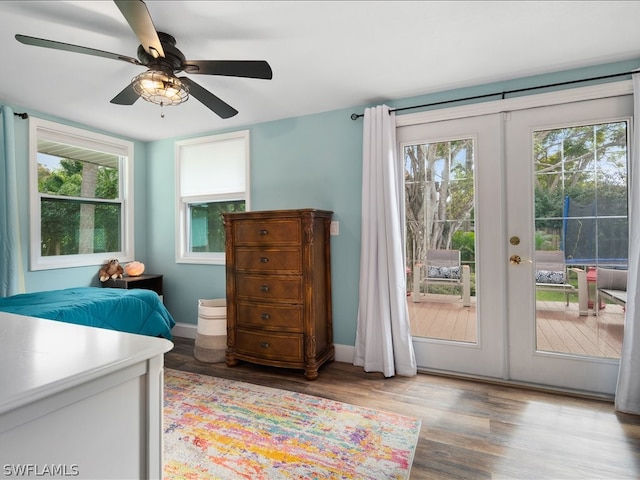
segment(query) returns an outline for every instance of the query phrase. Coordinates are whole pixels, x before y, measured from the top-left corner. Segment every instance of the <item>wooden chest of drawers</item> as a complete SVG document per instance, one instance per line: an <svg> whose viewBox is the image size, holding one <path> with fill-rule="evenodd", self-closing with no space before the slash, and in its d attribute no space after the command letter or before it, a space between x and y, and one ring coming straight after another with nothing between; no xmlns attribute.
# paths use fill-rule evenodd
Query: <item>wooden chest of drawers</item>
<svg viewBox="0 0 640 480"><path fill-rule="evenodd" d="M227 340L227 364L234 367L239 360L279 367L304 369L306 379L313 380L318 377L318 369L323 363L334 360L332 321L330 259L330 240L329 235L332 212L312 209L233 213L223 214L226 237Z"/></svg>

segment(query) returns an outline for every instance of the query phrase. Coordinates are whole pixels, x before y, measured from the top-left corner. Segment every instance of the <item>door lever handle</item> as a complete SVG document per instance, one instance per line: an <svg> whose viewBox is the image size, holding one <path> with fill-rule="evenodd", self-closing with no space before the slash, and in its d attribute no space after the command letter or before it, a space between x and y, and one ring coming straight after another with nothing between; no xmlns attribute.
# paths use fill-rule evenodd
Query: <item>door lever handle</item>
<svg viewBox="0 0 640 480"><path fill-rule="evenodd" d="M519 265L520 264L522 260L520 256L513 254L509 259L510 263L515 265Z"/></svg>

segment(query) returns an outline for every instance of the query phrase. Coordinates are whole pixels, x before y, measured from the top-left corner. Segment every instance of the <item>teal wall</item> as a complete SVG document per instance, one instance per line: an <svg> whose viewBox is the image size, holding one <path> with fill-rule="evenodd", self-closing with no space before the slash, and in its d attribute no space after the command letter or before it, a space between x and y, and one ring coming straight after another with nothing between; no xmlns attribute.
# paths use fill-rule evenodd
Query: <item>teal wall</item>
<svg viewBox="0 0 640 480"><path fill-rule="evenodd" d="M311 207L335 211L334 219L340 222L340 235L331 237L332 261L334 339L337 344L355 345L360 249L362 142L362 119L351 121L351 113L363 113L364 106L252 125L233 130L249 129L251 138L251 206L253 210L304 208ZM146 264L147 272L164 274L165 304L178 322L197 324L197 300L203 298L223 298L225 294L224 266L175 264L175 230L174 142L183 137L147 143L135 142L136 258ZM580 69L398 100L381 99L374 104L385 103L394 108L423 104L597 76L629 71L640 67L640 59ZM96 284L97 266L26 273L27 291L33 291ZM20 215L25 221L21 228L23 252L28 253L27 122L16 119ZM34 115L63 123L69 122L28 111ZM26 111L15 106L15 111Z"/></svg>
<svg viewBox="0 0 640 480"><path fill-rule="evenodd" d="M361 197L362 122L354 122L349 118L351 111L343 110L259 124L250 127L251 175L251 210L316 208L334 211L334 219L340 222L340 235L331 237L332 255L332 286L334 309L334 329L336 342L353 345L355 338L355 321L357 310ZM165 303L178 322L197 323L197 299L202 298L223 298L225 294L224 266L175 264L175 236L173 219L175 214L174 157L174 140L150 142L148 149L148 172L150 183L148 188L149 224L147 253L149 270L164 273Z"/></svg>

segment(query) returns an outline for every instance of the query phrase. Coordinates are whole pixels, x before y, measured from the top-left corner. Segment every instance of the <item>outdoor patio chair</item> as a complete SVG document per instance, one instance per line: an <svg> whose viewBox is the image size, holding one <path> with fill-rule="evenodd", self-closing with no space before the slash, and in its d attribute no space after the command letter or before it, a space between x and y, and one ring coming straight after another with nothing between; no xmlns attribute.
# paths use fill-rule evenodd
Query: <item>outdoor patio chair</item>
<svg viewBox="0 0 640 480"><path fill-rule="evenodd" d="M625 307L627 298L627 270L622 270L610 268L606 268L598 267L596 271L596 298L594 304L594 315L598 313L600 302L600 297L605 298Z"/></svg>
<svg viewBox="0 0 640 480"><path fill-rule="evenodd" d="M558 250L554 251L535 251L536 290L557 291L565 293L567 307L569 304L569 294L574 293L578 293L578 303L579 315L583 316L588 315L588 290L586 274L584 270L577 268L567 268L563 251ZM568 282L568 272L574 272L577 276L578 289Z"/></svg>
<svg viewBox="0 0 640 480"><path fill-rule="evenodd" d="M470 269L468 265L461 265L460 250L432 249L428 249L426 258L425 270L420 282L427 286L431 284L450 285L460 285L462 288L462 305L466 307L470 305Z"/></svg>

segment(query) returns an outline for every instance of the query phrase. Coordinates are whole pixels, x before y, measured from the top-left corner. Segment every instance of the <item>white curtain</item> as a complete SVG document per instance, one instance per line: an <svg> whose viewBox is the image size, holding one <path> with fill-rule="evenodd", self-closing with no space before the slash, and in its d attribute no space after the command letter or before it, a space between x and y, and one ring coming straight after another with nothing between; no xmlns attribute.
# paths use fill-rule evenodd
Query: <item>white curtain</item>
<svg viewBox="0 0 640 480"><path fill-rule="evenodd" d="M634 93L634 121L631 159L629 167L629 206L628 210L629 226L629 247L626 315L618 381L615 402L616 409L629 413L640 414L640 285L638 281L638 276L640 272L640 216L640 167L638 163L640 159L640 73L633 73Z"/></svg>
<svg viewBox="0 0 640 480"><path fill-rule="evenodd" d="M2 126L0 133L0 190L2 197L0 203L0 298L24 292L24 277L20 242L19 237L19 224L15 151L14 114L12 108L0 105Z"/></svg>
<svg viewBox="0 0 640 480"><path fill-rule="evenodd" d="M404 251L404 201L403 166L396 153L395 115L385 105L364 110L363 149L362 214L362 232L360 266L359 299L354 364L363 367L366 372L382 372L386 378L394 375L413 376L418 372L411 338L406 293L406 265Z"/></svg>

